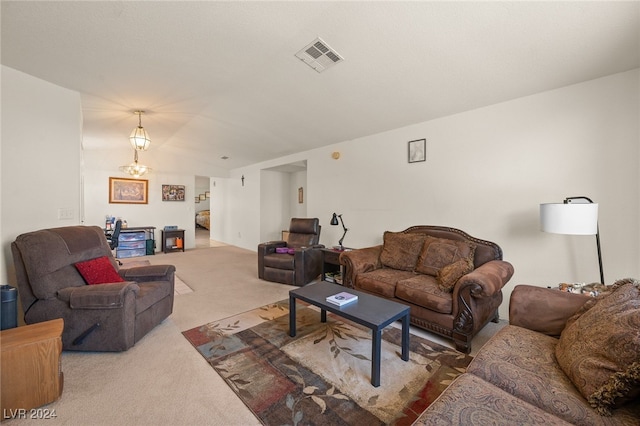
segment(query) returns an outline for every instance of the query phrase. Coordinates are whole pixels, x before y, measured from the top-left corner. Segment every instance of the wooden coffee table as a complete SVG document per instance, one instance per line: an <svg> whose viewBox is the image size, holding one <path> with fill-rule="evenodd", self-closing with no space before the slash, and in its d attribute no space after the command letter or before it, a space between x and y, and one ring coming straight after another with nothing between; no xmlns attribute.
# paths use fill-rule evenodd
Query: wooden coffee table
<svg viewBox="0 0 640 426"><path fill-rule="evenodd" d="M385 327L397 320L402 320L402 360L409 361L409 318L410 308L402 304L328 282L318 282L290 291L289 296L289 314L290 336L295 338L296 332L296 298L321 308L321 321L326 323L326 312L328 311L371 329L372 333L372 353L371 384L376 387L380 386L381 339L382 331ZM325 301L327 297L344 291L357 295L358 301L340 307Z"/></svg>

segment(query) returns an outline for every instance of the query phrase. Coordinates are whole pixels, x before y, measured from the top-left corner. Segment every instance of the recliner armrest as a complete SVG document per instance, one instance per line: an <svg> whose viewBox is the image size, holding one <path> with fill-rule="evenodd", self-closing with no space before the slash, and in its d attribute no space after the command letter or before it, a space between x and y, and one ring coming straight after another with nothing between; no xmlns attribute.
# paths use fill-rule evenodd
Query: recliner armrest
<svg viewBox="0 0 640 426"><path fill-rule="evenodd" d="M263 256L268 254L275 253L275 249L281 247L287 247L287 245L286 241L271 241L267 242L261 243L258 246L258 254Z"/></svg>
<svg viewBox="0 0 640 426"><path fill-rule="evenodd" d="M500 291L513 275L514 269L510 263L502 260L493 260L483 264L469 273L459 279L454 288L454 292L457 292L464 287L469 286L473 286L470 293L474 297L478 298L483 297L490 297L496 294Z"/></svg>
<svg viewBox="0 0 640 426"><path fill-rule="evenodd" d="M140 287L134 282L122 282L120 283L112 283L63 288L57 292L57 299L68 302L71 309L114 309L121 308L124 304L125 297L128 292L138 293Z"/></svg>
<svg viewBox="0 0 640 426"><path fill-rule="evenodd" d="M147 265L143 266L121 269L118 272L122 278L128 281L142 282L155 281L170 281L175 270L175 265Z"/></svg>
<svg viewBox="0 0 640 426"><path fill-rule="evenodd" d="M295 247L294 249L294 253L298 251L306 251L324 248L325 246L321 244L317 244L315 245L299 247Z"/></svg>
<svg viewBox="0 0 640 426"><path fill-rule="evenodd" d="M509 321L511 325L515 325L555 337L560 335L565 326L568 319L590 299L588 295L570 293L542 287L521 284L516 286L511 293L509 309Z"/></svg>

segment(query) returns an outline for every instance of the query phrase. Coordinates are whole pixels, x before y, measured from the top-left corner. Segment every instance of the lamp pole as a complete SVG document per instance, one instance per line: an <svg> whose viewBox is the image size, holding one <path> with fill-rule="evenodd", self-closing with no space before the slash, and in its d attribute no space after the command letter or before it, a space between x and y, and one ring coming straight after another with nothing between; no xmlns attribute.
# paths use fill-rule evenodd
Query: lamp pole
<svg viewBox="0 0 640 426"><path fill-rule="evenodd" d="M600 278L602 284L605 284L603 270L600 239L599 234L599 225L600 224L596 223L596 235L597 251L599 264ZM574 197L569 197L565 198L564 203L567 204L571 204L573 200L585 200L593 204L593 202L590 198L583 196L578 196Z"/></svg>

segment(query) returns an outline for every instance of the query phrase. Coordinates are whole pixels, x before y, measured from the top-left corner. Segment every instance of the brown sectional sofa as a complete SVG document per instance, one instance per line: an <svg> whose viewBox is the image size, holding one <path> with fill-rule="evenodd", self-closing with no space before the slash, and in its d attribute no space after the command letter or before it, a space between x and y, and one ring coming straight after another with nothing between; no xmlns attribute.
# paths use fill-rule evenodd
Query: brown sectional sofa
<svg viewBox="0 0 640 426"><path fill-rule="evenodd" d="M459 376L423 413L413 425L460 425L483 424L508 425L640 425L640 298L639 281L621 286L611 294L609 301L592 299L586 296L533 286L519 285L513 290L510 303L510 325L503 328L482 347L463 375Z"/></svg>
<svg viewBox="0 0 640 426"><path fill-rule="evenodd" d="M412 324L453 340L458 350L469 353L472 337L489 322L498 320L498 309L503 299L501 290L515 272L511 264L502 260L502 250L497 244L473 237L458 229L438 226L414 226L400 232L385 232L383 245L344 252L340 255L340 263L345 266L344 286L397 301L410 306L411 312L410 320Z"/></svg>

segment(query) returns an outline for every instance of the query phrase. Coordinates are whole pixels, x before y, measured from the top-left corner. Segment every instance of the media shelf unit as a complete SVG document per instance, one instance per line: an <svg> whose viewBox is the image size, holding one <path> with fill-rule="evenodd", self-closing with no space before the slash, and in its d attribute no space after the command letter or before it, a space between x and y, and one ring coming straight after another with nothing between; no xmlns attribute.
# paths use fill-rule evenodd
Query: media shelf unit
<svg viewBox="0 0 640 426"><path fill-rule="evenodd" d="M181 229L165 229L161 231L162 233L162 250L166 255L166 253L177 252L181 251L184 252L184 236L185 230Z"/></svg>

